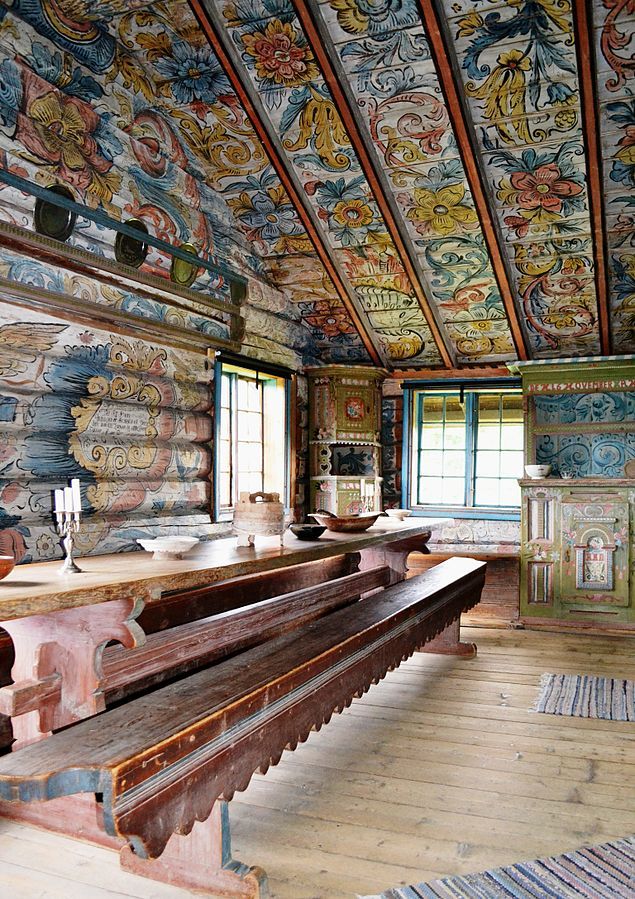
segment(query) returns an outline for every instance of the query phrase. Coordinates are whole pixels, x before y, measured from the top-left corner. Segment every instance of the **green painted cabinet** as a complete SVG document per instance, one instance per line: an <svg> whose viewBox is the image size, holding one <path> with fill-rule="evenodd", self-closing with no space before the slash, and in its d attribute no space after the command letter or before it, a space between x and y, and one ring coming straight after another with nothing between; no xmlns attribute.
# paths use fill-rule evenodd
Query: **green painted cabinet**
<svg viewBox="0 0 635 899"><path fill-rule="evenodd" d="M635 355L515 363L509 367L522 377L525 418L525 462L550 466L550 478L521 481L521 617L528 625L545 623L592 628L635 629L635 383Z"/></svg>
<svg viewBox="0 0 635 899"><path fill-rule="evenodd" d="M530 619L548 619L569 624L624 628L635 627L635 574L634 570L635 508L635 485L632 480L618 479L585 478L576 480L566 479L521 480L522 505L521 616Z"/></svg>
<svg viewBox="0 0 635 899"><path fill-rule="evenodd" d="M307 369L309 382L310 488L310 510L325 510L337 514L345 514L381 510L381 449L380 440L381 418L381 385L386 375L384 371L372 368L345 366L327 366Z"/></svg>

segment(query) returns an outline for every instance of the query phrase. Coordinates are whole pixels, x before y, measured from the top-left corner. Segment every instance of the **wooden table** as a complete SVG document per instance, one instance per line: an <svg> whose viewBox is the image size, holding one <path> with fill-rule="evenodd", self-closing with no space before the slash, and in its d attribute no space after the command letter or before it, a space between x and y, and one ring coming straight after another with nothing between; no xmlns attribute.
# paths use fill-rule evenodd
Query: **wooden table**
<svg viewBox="0 0 635 899"><path fill-rule="evenodd" d="M135 620L144 606L158 601L165 591L186 590L243 576L350 553L361 553L360 569L387 564L392 570L391 584L405 578L407 554L427 543L432 529L448 521L416 518L404 523L386 519L363 533L345 534L326 532L318 541L302 542L288 533L281 548L278 538L257 538L256 547L237 547L235 537L202 544L180 561L155 561L149 553L139 552L81 558L82 573L60 576L60 562L35 563L17 567L0 585L0 625L12 636L16 657L12 672L13 683L0 689L0 712L11 716L17 746L38 740L55 730L105 709L102 686L101 653L107 643L114 640L129 648L143 644L145 635Z"/></svg>

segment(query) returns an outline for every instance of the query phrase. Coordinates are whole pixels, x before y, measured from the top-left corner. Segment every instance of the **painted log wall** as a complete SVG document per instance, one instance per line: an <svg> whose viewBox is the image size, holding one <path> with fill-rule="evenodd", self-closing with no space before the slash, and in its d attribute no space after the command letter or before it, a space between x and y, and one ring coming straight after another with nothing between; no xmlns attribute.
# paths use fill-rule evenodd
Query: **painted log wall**
<svg viewBox="0 0 635 899"><path fill-rule="evenodd" d="M135 548L135 537L166 532L205 535L213 532L209 517L212 420L211 416L212 386L205 356L165 347L68 322L0 303L0 535L0 552L12 551L22 561L51 558L60 554L53 527L51 491L73 477L80 477L86 521L79 543L80 553L104 552Z"/></svg>

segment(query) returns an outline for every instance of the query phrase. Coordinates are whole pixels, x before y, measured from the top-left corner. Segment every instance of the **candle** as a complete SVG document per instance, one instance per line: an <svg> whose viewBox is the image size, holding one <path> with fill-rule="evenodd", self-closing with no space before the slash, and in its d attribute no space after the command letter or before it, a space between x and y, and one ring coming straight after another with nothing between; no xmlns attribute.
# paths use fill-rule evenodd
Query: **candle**
<svg viewBox="0 0 635 899"><path fill-rule="evenodd" d="M55 489L54 494L54 510L57 515L61 514L65 511L64 496L64 491L61 489Z"/></svg>
<svg viewBox="0 0 635 899"><path fill-rule="evenodd" d="M71 487L65 487L63 491L64 495L64 511L67 513L71 513L73 510L73 498L72 491Z"/></svg>
<svg viewBox="0 0 635 899"><path fill-rule="evenodd" d="M79 479L75 478L71 480L72 502L72 511L76 513L81 512L82 504L81 500L80 483Z"/></svg>

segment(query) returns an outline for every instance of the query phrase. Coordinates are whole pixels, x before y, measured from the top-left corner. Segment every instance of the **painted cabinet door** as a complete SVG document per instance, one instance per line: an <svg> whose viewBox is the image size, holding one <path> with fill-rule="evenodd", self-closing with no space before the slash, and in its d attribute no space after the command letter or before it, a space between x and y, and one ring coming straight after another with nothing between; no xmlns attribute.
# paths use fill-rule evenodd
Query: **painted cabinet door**
<svg viewBox="0 0 635 899"><path fill-rule="evenodd" d="M607 615L630 606L629 575L629 506L627 496L599 494L565 495L561 507L562 531L562 556L560 602L570 615L575 609L603 609Z"/></svg>

